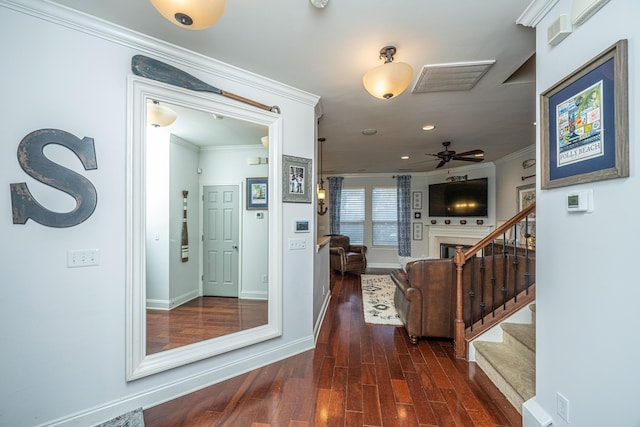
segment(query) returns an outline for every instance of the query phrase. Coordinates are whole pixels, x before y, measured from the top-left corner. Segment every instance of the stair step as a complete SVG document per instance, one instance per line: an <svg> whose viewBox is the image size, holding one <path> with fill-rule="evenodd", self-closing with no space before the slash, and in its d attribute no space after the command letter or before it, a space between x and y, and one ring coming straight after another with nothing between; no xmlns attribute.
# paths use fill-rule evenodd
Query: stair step
<svg viewBox="0 0 640 427"><path fill-rule="evenodd" d="M502 342L490 342L476 341L474 344L476 352L476 362L490 378L519 412L524 402L535 395L535 354L521 346L515 346Z"/></svg>
<svg viewBox="0 0 640 427"><path fill-rule="evenodd" d="M522 346L523 350L527 350L534 354L536 349L536 333L534 324L524 324L503 322L501 325L503 332L503 340L505 344L517 346Z"/></svg>

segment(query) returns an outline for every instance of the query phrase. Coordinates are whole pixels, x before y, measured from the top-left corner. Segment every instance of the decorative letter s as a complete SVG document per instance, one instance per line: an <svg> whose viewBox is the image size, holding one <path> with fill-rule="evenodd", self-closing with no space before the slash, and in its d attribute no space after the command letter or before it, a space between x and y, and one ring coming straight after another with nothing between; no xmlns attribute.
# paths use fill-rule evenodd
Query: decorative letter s
<svg viewBox="0 0 640 427"><path fill-rule="evenodd" d="M52 212L41 205L34 199L25 183L10 184L12 204L13 224L25 224L29 218L43 225L58 228L75 226L81 223L91 216L97 206L97 191L90 181L81 175L50 160L43 154L44 147L49 144L57 144L65 147L72 151L80 160L85 170L97 169L97 163L93 138L86 137L81 140L68 132L55 129L42 129L29 133L19 144L17 153L18 161L25 172L36 180L62 191L72 196L76 202L76 207L71 211L66 213Z"/></svg>

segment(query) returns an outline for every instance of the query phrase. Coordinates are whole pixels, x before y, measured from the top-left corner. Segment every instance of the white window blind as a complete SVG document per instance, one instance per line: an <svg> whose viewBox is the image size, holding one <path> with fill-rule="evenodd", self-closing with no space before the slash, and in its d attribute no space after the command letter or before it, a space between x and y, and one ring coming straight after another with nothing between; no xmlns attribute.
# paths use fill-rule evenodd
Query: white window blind
<svg viewBox="0 0 640 427"><path fill-rule="evenodd" d="M372 193L372 202L373 246L397 246L398 242L397 233L397 188L373 188Z"/></svg>
<svg viewBox="0 0 640 427"><path fill-rule="evenodd" d="M341 192L340 225L340 232L344 235L349 236L351 244L358 244L360 245L364 243L365 200L365 190L362 188L343 188Z"/></svg>

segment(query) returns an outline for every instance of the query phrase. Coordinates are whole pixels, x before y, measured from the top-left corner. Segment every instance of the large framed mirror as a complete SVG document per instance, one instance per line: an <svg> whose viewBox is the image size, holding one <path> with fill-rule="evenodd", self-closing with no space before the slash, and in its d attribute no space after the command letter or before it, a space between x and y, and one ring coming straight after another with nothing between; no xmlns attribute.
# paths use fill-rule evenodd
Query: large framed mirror
<svg viewBox="0 0 640 427"><path fill-rule="evenodd" d="M128 86L127 218L126 259L127 269L127 380L132 380L280 336L282 332L281 296L282 274L278 260L268 254L280 253L281 214L278 202L281 198L280 181L281 119L278 114L211 94L195 92L131 75Z"/></svg>

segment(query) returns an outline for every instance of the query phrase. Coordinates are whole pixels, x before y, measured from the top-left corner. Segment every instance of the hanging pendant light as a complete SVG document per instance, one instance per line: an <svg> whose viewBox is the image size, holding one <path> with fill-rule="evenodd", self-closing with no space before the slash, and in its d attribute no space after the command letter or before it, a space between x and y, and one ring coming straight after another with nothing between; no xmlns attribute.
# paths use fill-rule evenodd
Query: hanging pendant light
<svg viewBox="0 0 640 427"><path fill-rule="evenodd" d="M319 172L320 180L317 186L318 210L318 215L323 215L327 213L328 208L324 206L324 201L326 198L326 192L324 188L324 182L322 178L322 143L327 139L323 138L317 138L320 146L320 157Z"/></svg>
<svg viewBox="0 0 640 427"><path fill-rule="evenodd" d="M147 102L147 123L155 127L163 127L171 125L177 118L177 114L173 110L166 106L162 105L156 100L151 101Z"/></svg>
<svg viewBox="0 0 640 427"><path fill-rule="evenodd" d="M363 76L363 83L366 90L373 96L380 99L389 99L399 95L407 88L411 81L413 74L413 70L411 66L405 63L397 62L392 62L397 49L393 46L386 46L380 50L380 59L384 59L385 63L370 70Z"/></svg>
<svg viewBox="0 0 640 427"><path fill-rule="evenodd" d="M197 30L209 27L216 23L224 13L226 0L150 0L153 6L168 20L178 26L188 29Z"/></svg>

